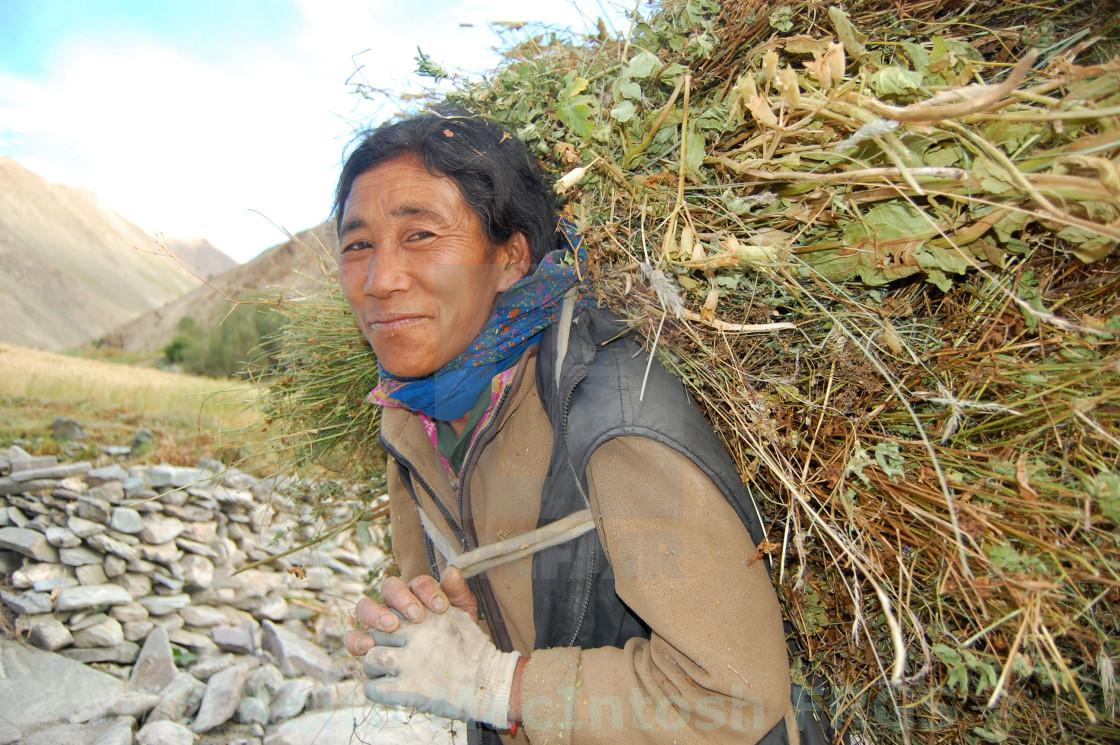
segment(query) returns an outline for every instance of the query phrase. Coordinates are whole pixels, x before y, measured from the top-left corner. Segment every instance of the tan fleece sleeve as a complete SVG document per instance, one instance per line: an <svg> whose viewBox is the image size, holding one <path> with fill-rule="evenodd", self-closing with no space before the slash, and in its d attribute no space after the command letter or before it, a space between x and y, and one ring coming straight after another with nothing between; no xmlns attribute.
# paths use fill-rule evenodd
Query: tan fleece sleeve
<svg viewBox="0 0 1120 745"><path fill-rule="evenodd" d="M397 464L391 456L387 456L386 479L390 508L390 532L394 557L403 578L406 582L417 576L431 573L425 547L423 529L414 500L399 477Z"/></svg>
<svg viewBox="0 0 1120 745"><path fill-rule="evenodd" d="M763 561L752 561L756 550L747 531L728 502L698 467L670 448L643 438L629 437L609 441L594 453L588 471L591 505L597 517L599 535L614 571L618 596L651 628L651 639L630 639L623 648L535 650L524 670L521 693L523 723L533 745L601 743L754 743L784 717L789 707L790 675L778 601Z"/></svg>

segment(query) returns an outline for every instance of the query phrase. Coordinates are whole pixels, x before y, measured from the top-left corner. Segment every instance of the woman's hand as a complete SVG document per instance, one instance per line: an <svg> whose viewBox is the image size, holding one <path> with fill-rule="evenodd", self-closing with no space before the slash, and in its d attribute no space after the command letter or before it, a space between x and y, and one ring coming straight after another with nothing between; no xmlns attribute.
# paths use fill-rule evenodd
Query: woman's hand
<svg viewBox="0 0 1120 745"><path fill-rule="evenodd" d="M351 655L362 656L374 645L374 640L365 629L387 632L396 631L400 625L400 619L393 611L397 611L414 623L422 622L428 610L442 615L450 607L460 608L469 614L472 620L478 620L478 606L476 598L458 569L451 567L445 571L441 583L427 575L418 576L406 585L400 578L392 577L385 579L379 588L386 605L379 604L371 598L363 597L358 601L355 611L356 620L364 628L348 630L343 637L344 646Z"/></svg>

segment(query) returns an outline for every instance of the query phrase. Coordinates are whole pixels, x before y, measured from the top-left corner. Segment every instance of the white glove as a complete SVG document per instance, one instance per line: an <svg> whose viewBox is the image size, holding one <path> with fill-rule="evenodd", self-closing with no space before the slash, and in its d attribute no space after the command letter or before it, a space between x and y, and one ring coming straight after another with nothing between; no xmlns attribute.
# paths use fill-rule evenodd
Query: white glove
<svg viewBox="0 0 1120 745"><path fill-rule="evenodd" d="M465 611L453 607L443 614L428 613L423 621L414 624L402 618L398 631L392 633L372 632L375 645L364 657L363 670L371 680L364 685L365 696L375 703L414 708L421 712L459 720L483 722L499 729L509 729L508 709L515 668L520 655L516 652L504 653L497 649Z"/></svg>

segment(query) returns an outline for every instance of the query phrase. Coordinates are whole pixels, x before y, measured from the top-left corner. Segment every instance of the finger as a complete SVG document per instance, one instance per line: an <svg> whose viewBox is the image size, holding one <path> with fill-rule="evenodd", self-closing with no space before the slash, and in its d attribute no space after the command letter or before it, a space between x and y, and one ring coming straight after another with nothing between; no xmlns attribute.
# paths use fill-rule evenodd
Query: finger
<svg viewBox="0 0 1120 745"><path fill-rule="evenodd" d="M448 598L452 606L459 608L467 612L473 620L478 621L478 606L477 599L458 568L452 566L447 568L443 573L441 579L441 588Z"/></svg>
<svg viewBox="0 0 1120 745"><path fill-rule="evenodd" d="M364 631L357 629L350 629L343 636L343 643L348 653L354 656L362 656L374 646L375 640Z"/></svg>
<svg viewBox="0 0 1120 745"><path fill-rule="evenodd" d="M404 582L399 577L389 577L382 582L379 588L386 605L390 608L399 611L410 621L417 623L423 620L425 613L424 606ZM393 630L386 627L380 626L385 630Z"/></svg>
<svg viewBox="0 0 1120 745"><path fill-rule="evenodd" d="M382 650L376 648L363 658L362 669L364 674L369 678L373 679L387 677L396 677L400 672L390 659L384 659L385 655L378 655Z"/></svg>
<svg viewBox="0 0 1120 745"><path fill-rule="evenodd" d="M445 612L449 606L448 598L441 589L439 584L433 577L426 575L420 575L407 584L409 589L426 608L439 613Z"/></svg>
<svg viewBox="0 0 1120 745"><path fill-rule="evenodd" d="M367 597L363 597L358 600L355 609L355 617L358 622L368 628L386 631L395 631L399 626L400 617L388 608Z"/></svg>

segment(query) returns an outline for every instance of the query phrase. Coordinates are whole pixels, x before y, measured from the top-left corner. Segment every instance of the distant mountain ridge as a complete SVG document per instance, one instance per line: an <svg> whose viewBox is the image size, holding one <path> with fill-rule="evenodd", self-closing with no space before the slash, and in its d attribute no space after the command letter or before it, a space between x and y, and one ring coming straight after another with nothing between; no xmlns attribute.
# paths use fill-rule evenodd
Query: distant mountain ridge
<svg viewBox="0 0 1120 745"><path fill-rule="evenodd" d="M181 251L180 243L173 239L164 247L144 231L105 206L87 189L53 185L5 156L0 161L0 341L51 350L73 348L100 338L123 323L162 305L203 284L194 274L195 267L206 267L204 276L237 264L207 242L187 244L178 261L168 250Z"/></svg>

